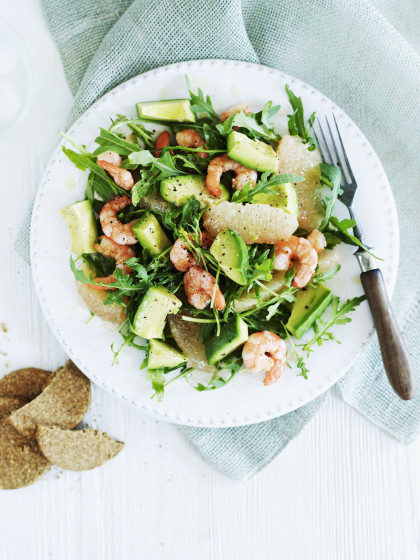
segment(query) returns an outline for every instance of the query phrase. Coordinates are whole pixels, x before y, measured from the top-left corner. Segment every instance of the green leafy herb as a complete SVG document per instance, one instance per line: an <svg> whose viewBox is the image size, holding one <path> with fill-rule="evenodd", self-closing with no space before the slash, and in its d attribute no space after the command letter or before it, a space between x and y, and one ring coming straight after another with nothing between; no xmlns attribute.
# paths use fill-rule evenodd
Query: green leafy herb
<svg viewBox="0 0 420 560"><path fill-rule="evenodd" d="M89 170L96 175L106 182L115 195L122 194L126 192L121 188L115 184L115 183L100 166L91 159L91 157L85 154L79 154L63 146L62 148L63 152L75 166L79 169L83 171Z"/></svg>
<svg viewBox="0 0 420 560"><path fill-rule="evenodd" d="M337 238L348 244L361 247L363 250L375 258L379 260L383 260L372 253L354 236L347 231L352 228L356 225L357 221L350 219L344 219L340 221L335 217L332 216L329 221L328 228L328 232L333 234ZM327 242L331 239L331 236L326 236Z"/></svg>
<svg viewBox="0 0 420 560"><path fill-rule="evenodd" d="M325 282L330 280L335 277L341 268L341 265L337 265L321 273L318 273L314 275L311 279L310 284L314 286L315 286L321 283L321 282Z"/></svg>
<svg viewBox="0 0 420 560"><path fill-rule="evenodd" d="M315 138L311 135L312 127L315 120L315 112L311 114L306 125L305 123L303 103L301 98L295 95L287 84L285 87L293 112L293 114L289 116L288 128L291 135L299 135L305 142L309 144L308 150L312 151L316 149L317 145Z"/></svg>
<svg viewBox="0 0 420 560"><path fill-rule="evenodd" d="M330 329L335 325L339 325L346 324L352 320L347 315L356 309L356 307L366 299L365 295L347 300L344 304L340 306L340 300L338 297L334 297L331 303L331 311L330 315L327 319L319 318L314 325L314 336L310 341L302 345L303 349L308 355L312 350L312 348L315 344L319 346L330 339L339 342L331 331Z"/></svg>
<svg viewBox="0 0 420 560"><path fill-rule="evenodd" d="M216 125L216 129L224 136L227 136L233 129L233 127L238 127L247 130L249 135L253 138L277 142L281 136L274 132L273 128L259 122L254 114L250 113L246 114L242 111L225 120L223 123Z"/></svg>
<svg viewBox="0 0 420 560"><path fill-rule="evenodd" d="M247 183L243 188L235 191L232 196L231 201L237 203L252 202L255 195L260 194L278 195L279 193L272 188L288 182L295 182L304 181L303 177L287 174L280 174L276 175L269 172L265 172L255 186L251 187L251 183Z"/></svg>
<svg viewBox="0 0 420 560"><path fill-rule="evenodd" d="M199 87L195 95L191 90L191 83L187 75L185 77L191 101L191 108L194 113L199 116L207 115L211 119L219 121L220 120L212 105L211 99L208 95L205 97L201 89Z"/></svg>
<svg viewBox="0 0 420 560"><path fill-rule="evenodd" d="M97 156L106 151L112 151L116 152L121 155L128 155L133 152L138 151L139 149L138 145L128 141L123 138L119 135L102 128L100 128L100 135L94 140L99 146L92 155Z"/></svg>
<svg viewBox="0 0 420 560"><path fill-rule="evenodd" d="M117 114L118 120L114 121L108 131L112 132L123 126L126 126L131 129L138 139L143 143L145 147L153 149L155 146L155 142L152 133L145 128L138 119L127 119L124 115Z"/></svg>
<svg viewBox="0 0 420 560"><path fill-rule="evenodd" d="M128 158L130 163L140 165L144 167L151 167L154 169L158 169L160 173L156 178L160 181L168 177L179 175L185 173L177 168L175 165L173 156L166 150L161 157L157 158L152 155L150 151L146 150L142 150L130 154Z"/></svg>
<svg viewBox="0 0 420 560"><path fill-rule="evenodd" d="M324 218L318 228L321 232L326 227L329 222L335 207L336 200L341 192L341 170L336 166L324 162L320 164L321 177L320 179L322 184L332 189L332 192L330 196L326 197L325 203L326 209Z"/></svg>

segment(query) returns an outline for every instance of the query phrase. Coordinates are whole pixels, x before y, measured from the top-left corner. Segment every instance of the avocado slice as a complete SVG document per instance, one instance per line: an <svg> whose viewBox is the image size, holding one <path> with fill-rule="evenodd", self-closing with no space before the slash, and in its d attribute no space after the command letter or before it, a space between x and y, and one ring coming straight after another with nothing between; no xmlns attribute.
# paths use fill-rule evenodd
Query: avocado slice
<svg viewBox="0 0 420 560"><path fill-rule="evenodd" d="M196 122L196 117L194 112L192 111L190 101L189 99L173 99L173 100L142 102L136 104L137 111L139 118L144 118L149 120L160 121L191 122Z"/></svg>
<svg viewBox="0 0 420 560"><path fill-rule="evenodd" d="M296 296L296 300L293 305L292 312L285 327L298 339L302 337L311 327L316 320L320 317L323 312L330 303L333 297L331 290L321 283L315 287L308 286L299 291Z"/></svg>
<svg viewBox="0 0 420 560"><path fill-rule="evenodd" d="M157 339L151 339L149 343L148 366L149 369L154 369L168 367L174 367L187 361L187 357L179 350L168 344Z"/></svg>
<svg viewBox="0 0 420 560"><path fill-rule="evenodd" d="M159 339L163 338L163 332L165 325L166 318L168 314L176 314L181 307L182 303L175 295L171 293L165 288L161 286L153 286L145 294L136 312L134 317L132 329L137 335L147 339Z"/></svg>
<svg viewBox="0 0 420 560"><path fill-rule="evenodd" d="M245 243L239 234L234 231L227 230L217 235L210 248L210 252L216 259L221 268L226 275L235 282L240 285L246 285L247 281L247 275L246 271L248 267L248 249Z"/></svg>
<svg viewBox="0 0 420 560"><path fill-rule="evenodd" d="M258 140L254 140L239 132L233 131L229 133L227 141L227 153L229 157L247 167L258 171L278 173L279 161L277 155L272 147L264 142Z"/></svg>
<svg viewBox="0 0 420 560"><path fill-rule="evenodd" d="M86 253L93 253L97 251L94 246L97 241L98 235L97 227L91 201L83 200L64 207L59 211L68 226L71 238L71 247L72 251L79 254Z"/></svg>
<svg viewBox="0 0 420 560"><path fill-rule="evenodd" d="M220 184L221 193L220 197L213 196L207 188L205 178L198 175L179 175L174 177L170 177L161 181L160 186L160 193L163 199L177 206L184 206L193 195L198 200L201 208L214 206L219 203L230 199L230 194L228 190L224 185Z"/></svg>
<svg viewBox="0 0 420 560"><path fill-rule="evenodd" d="M155 255L162 253L165 249L169 248L172 244L162 227L156 218L152 213L145 213L133 226L133 232L139 242L150 254Z"/></svg>
<svg viewBox="0 0 420 560"><path fill-rule="evenodd" d="M236 315L234 320L222 327L219 336L214 336L208 341L206 352L208 363L212 365L226 357L229 354L235 350L242 344L246 342L248 338L248 327L244 320L238 315Z"/></svg>
<svg viewBox="0 0 420 560"><path fill-rule="evenodd" d="M275 191L279 194L266 194L264 193L255 195L252 202L259 204L268 204L273 207L281 208L290 214L298 216L299 210L297 193L292 183L290 182L271 187L271 190Z"/></svg>

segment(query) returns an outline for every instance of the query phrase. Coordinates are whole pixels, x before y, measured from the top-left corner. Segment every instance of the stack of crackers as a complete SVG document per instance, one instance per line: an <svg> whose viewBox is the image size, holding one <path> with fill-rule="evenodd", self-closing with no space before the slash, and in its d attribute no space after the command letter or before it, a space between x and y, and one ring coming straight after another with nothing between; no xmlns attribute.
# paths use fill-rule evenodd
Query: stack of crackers
<svg viewBox="0 0 420 560"><path fill-rule="evenodd" d="M101 465L118 454L125 444L114 440L105 433L92 429L72 430L80 423L88 409L91 397L90 380L70 361L54 372L33 368L26 368L14 371L0 379L0 489L15 489L30 485L42 477L52 464L68 470L88 470Z"/></svg>

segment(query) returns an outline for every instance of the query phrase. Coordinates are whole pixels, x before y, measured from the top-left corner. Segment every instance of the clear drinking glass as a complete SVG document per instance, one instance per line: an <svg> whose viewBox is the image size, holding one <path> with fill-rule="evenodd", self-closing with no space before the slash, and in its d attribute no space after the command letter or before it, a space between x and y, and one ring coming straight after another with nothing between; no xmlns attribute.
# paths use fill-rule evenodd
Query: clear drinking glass
<svg viewBox="0 0 420 560"><path fill-rule="evenodd" d="M25 41L13 27L7 22L0 19L0 140L8 135L25 117L28 112L33 97L34 87L34 73L31 59L28 48Z"/></svg>

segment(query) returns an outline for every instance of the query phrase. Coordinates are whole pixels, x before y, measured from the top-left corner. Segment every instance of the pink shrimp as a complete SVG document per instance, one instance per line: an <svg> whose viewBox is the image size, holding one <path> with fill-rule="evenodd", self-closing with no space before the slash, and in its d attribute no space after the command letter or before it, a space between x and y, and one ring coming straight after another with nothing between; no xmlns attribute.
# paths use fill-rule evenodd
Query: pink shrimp
<svg viewBox="0 0 420 560"><path fill-rule="evenodd" d="M264 385L269 385L276 382L283 371L286 364L287 348L286 343L277 335L270 331L263 331L252 334L244 345L242 352L242 357L244 365L249 371L253 372L266 371L266 376L264 380Z"/></svg>
<svg viewBox="0 0 420 560"><path fill-rule="evenodd" d="M197 131L192 129L186 129L180 131L176 133L176 140L178 145L193 148L197 148L201 147L206 148L205 142ZM208 157L208 154L204 152L196 152L199 157L203 159Z"/></svg>
<svg viewBox="0 0 420 560"><path fill-rule="evenodd" d="M97 161L104 161L112 164L116 166L121 166L122 160L121 156L117 153L112 151L107 151L97 156Z"/></svg>
<svg viewBox="0 0 420 560"><path fill-rule="evenodd" d="M315 271L317 265L318 259L317 253L308 240L302 237L293 236L283 241L279 241L275 243L275 249L274 270L286 270L292 266L291 260L295 260L299 262L292 285L299 288L303 288L309 282Z"/></svg>
<svg viewBox="0 0 420 560"><path fill-rule="evenodd" d="M194 266L197 266L198 264L193 254L188 248L186 243L179 237L175 242L170 252L170 259L175 268L181 272L185 272ZM201 234L201 246L208 248L212 244L213 238L207 232L203 231Z"/></svg>
<svg viewBox="0 0 420 560"><path fill-rule="evenodd" d="M119 245L106 236L100 236L100 243L94 246L97 251L105 256L114 258L116 262L116 268L123 270L124 274L127 274L131 272L131 268L124 264L128 259L134 257L135 253L133 249L126 245ZM114 273L106 277L95 277L95 282L99 283L101 282L107 284L115 282L115 275ZM107 286L95 284L90 284L90 287L96 290L104 290L113 289Z"/></svg>
<svg viewBox="0 0 420 560"><path fill-rule="evenodd" d="M311 244L315 250L318 254L320 253L326 248L327 244L325 237L319 230L315 229L305 238L311 243Z"/></svg>
<svg viewBox="0 0 420 560"><path fill-rule="evenodd" d="M119 195L105 204L102 209L99 216L103 232L106 236L119 245L132 245L138 242L133 232L133 225L138 220L133 220L125 225L117 219L117 213L121 211L131 203L131 199L127 196L123 195Z"/></svg>
<svg viewBox="0 0 420 560"><path fill-rule="evenodd" d="M250 112L250 108L248 106L245 102L242 102L231 106L225 110L222 114L220 118L222 122L223 122L232 116L239 113L243 111L245 115L249 113Z"/></svg>
<svg viewBox="0 0 420 560"><path fill-rule="evenodd" d="M224 309L226 305L225 299L214 277L208 272L201 267L193 266L184 274L184 289L189 303L197 309L203 309L211 302L214 293L214 307L218 310Z"/></svg>
<svg viewBox="0 0 420 560"><path fill-rule="evenodd" d="M235 173L235 177L232 181L232 185L234 189L241 189L249 182L253 187L256 183L257 179L257 172L246 167L234 160L230 158L227 154L223 154L212 159L209 164L207 169L206 186L213 196L219 197L221 193L220 184L220 180L223 173L227 171L232 171Z"/></svg>
<svg viewBox="0 0 420 560"><path fill-rule="evenodd" d="M131 173L127 170L105 160L98 159L97 164L111 175L112 178L117 185L126 190L131 190L134 185L134 180Z"/></svg>

